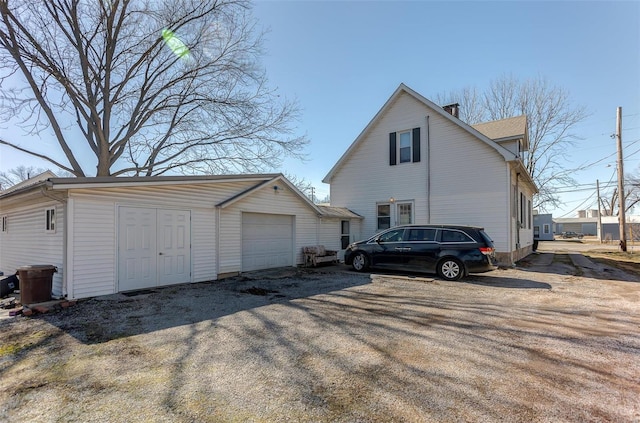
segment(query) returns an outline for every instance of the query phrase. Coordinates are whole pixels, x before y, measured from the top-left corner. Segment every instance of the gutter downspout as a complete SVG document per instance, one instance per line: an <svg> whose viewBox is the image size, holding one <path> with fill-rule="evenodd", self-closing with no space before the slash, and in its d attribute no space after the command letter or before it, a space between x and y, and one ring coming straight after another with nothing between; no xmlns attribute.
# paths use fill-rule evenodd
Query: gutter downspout
<svg viewBox="0 0 640 423"><path fill-rule="evenodd" d="M427 161L426 159L427 167L427 175L426 180L427 184L426 189L427 187L427 224L431 224L431 169L430 138L430 117L428 114L425 118L426 122L426 145Z"/></svg>
<svg viewBox="0 0 640 423"><path fill-rule="evenodd" d="M523 217L521 212L522 210L522 205L520 202L521 195L519 191L519 181L520 173L516 173L516 185L515 183L516 190L516 194L515 203L517 207L516 212L516 220L517 224L516 231L516 253L517 255L520 248L520 229L522 225L520 218Z"/></svg>

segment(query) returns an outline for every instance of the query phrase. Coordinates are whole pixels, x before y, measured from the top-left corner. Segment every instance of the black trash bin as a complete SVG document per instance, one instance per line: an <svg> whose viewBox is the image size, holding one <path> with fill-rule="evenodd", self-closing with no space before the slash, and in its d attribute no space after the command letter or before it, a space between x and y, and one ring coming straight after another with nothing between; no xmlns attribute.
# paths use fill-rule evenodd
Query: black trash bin
<svg viewBox="0 0 640 423"><path fill-rule="evenodd" d="M20 286L20 302L23 304L30 304L47 301L51 300L52 282L53 275L57 270L56 266L50 265L31 265L27 266L23 266L17 269Z"/></svg>
<svg viewBox="0 0 640 423"><path fill-rule="evenodd" d="M18 279L16 275L2 276L0 274L0 298L3 298L7 296L15 290L19 288Z"/></svg>

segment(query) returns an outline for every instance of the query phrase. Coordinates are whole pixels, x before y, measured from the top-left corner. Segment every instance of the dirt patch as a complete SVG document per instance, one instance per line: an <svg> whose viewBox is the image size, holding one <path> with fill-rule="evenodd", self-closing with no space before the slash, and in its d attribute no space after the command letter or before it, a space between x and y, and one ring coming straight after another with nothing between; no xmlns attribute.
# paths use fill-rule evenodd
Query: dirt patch
<svg viewBox="0 0 640 423"><path fill-rule="evenodd" d="M0 321L0 421L38 421L279 422L365 422L498 421L631 422L640 420L640 334L640 284L615 275L611 279L576 276L573 261L541 254L530 258L527 266L476 275L456 283L430 278L398 277L386 272L380 277L346 271L341 267L290 272L261 279L256 274L218 282L169 287L136 298L117 295L82 301L73 307L35 318L21 317Z"/></svg>

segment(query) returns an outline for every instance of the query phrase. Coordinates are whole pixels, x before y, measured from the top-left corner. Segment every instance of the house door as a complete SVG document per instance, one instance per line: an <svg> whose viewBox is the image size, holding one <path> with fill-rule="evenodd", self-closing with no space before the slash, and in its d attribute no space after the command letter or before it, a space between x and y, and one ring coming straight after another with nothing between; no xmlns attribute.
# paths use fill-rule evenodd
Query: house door
<svg viewBox="0 0 640 423"><path fill-rule="evenodd" d="M118 232L118 291L124 291L154 287L179 283L189 282L191 278L190 217L190 211L134 207L120 207L118 215L119 219Z"/></svg>
<svg viewBox="0 0 640 423"><path fill-rule="evenodd" d="M346 220L342 220L344 221L341 221L341 249L346 249L350 242L350 221Z"/></svg>

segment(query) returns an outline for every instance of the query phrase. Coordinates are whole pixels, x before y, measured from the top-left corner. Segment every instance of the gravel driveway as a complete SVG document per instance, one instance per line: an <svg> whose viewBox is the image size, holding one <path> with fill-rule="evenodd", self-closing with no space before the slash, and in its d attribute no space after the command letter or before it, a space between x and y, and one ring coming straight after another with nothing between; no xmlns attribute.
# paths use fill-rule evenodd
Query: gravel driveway
<svg viewBox="0 0 640 423"><path fill-rule="evenodd" d="M542 253L531 256L518 267L475 276L460 282L447 282L427 277L357 274L337 266L311 270L299 269L257 274L217 282L178 286L128 298L121 294L84 301L62 311L33 318L20 317L0 320L0 421L119 422L144 421L189 422L428 422L455 421L556 422L640 422L640 278L585 261L569 254Z"/></svg>

